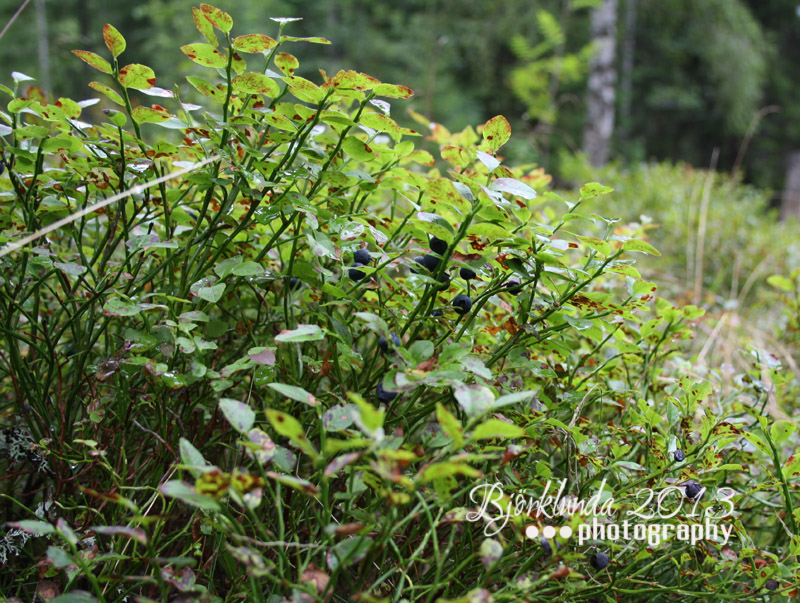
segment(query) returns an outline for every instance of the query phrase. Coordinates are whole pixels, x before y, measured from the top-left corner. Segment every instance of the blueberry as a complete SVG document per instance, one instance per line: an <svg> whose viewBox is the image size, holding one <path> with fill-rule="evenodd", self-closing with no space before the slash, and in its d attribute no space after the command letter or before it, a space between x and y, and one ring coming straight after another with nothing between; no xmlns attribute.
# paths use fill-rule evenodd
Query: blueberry
<svg viewBox="0 0 800 603"><path fill-rule="evenodd" d="M439 317L443 316L443 311L440 309L436 309L432 311L430 315L433 317Z"/></svg>
<svg viewBox="0 0 800 603"><path fill-rule="evenodd" d="M469 312L472 306L472 301L467 295L461 294L456 297L452 302L456 312L461 315L465 314Z"/></svg>
<svg viewBox="0 0 800 603"><path fill-rule="evenodd" d="M356 261L348 271L348 275L351 280L358 281L363 280L366 276L366 272L357 269L365 265Z"/></svg>
<svg viewBox="0 0 800 603"><path fill-rule="evenodd" d="M765 581L764 587L768 590L773 591L777 589L779 585L779 584L776 580L772 579Z"/></svg>
<svg viewBox="0 0 800 603"><path fill-rule="evenodd" d="M396 398L399 392L393 391L389 391L384 389L382 382L379 382L376 387L376 393L377 397L380 402L386 403L390 402Z"/></svg>
<svg viewBox="0 0 800 603"><path fill-rule="evenodd" d="M366 266L370 263L372 258L367 249L359 249L354 252L353 256L354 262L359 263Z"/></svg>
<svg viewBox="0 0 800 603"><path fill-rule="evenodd" d="M295 290L299 289L302 285L302 281L299 278L293 277L289 279L289 287L291 290Z"/></svg>
<svg viewBox="0 0 800 603"><path fill-rule="evenodd" d="M544 553L545 557L549 557L552 553L552 548L550 544L547 540L543 538L540 542Z"/></svg>
<svg viewBox="0 0 800 603"><path fill-rule="evenodd" d="M685 493L686 497L690 499L695 499L700 493L703 487L698 483L693 481L689 481L685 486Z"/></svg>
<svg viewBox="0 0 800 603"><path fill-rule="evenodd" d="M438 290L443 291L448 289L450 285L450 277L446 273L443 273L439 276L438 280L440 284L435 288Z"/></svg>
<svg viewBox="0 0 800 603"><path fill-rule="evenodd" d="M681 462L685 459L685 455L683 451L679 449L676 449L673 454L675 461L680 462Z"/></svg>
<svg viewBox="0 0 800 603"><path fill-rule="evenodd" d="M388 341L383 337L378 337L378 346L380 350L384 353L388 353L389 346ZM400 346L400 340L396 334L392 333L391 336L395 346Z"/></svg>
<svg viewBox="0 0 800 603"><path fill-rule="evenodd" d="M440 260L434 256L427 254L424 256L419 256L415 257L413 261L426 269L430 272L433 272L436 268ZM411 271L416 274L421 274L421 272L412 268Z"/></svg>
<svg viewBox="0 0 800 603"><path fill-rule="evenodd" d="M430 249L434 252L440 255L444 255L446 253L448 246L447 242L436 237L432 236L430 239Z"/></svg>
<svg viewBox="0 0 800 603"><path fill-rule="evenodd" d="M599 552L593 554L590 558L590 563L595 570L601 570L605 568L609 563L608 557L605 553Z"/></svg>
<svg viewBox="0 0 800 603"><path fill-rule="evenodd" d="M522 290L519 279L509 279L505 285L509 293L515 296L519 294Z"/></svg>
<svg viewBox="0 0 800 603"><path fill-rule="evenodd" d="M476 279L477 275L474 271L468 268L462 267L460 270L460 275L462 279L467 280Z"/></svg>

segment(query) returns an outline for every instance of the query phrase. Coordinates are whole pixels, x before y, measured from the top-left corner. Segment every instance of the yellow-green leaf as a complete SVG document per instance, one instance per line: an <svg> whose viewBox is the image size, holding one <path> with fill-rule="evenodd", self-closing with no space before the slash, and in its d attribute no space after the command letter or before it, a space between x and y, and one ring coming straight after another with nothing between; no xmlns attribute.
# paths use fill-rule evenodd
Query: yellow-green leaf
<svg viewBox="0 0 800 603"><path fill-rule="evenodd" d="M274 48L277 44L276 40L268 36L261 34L249 34L236 37L232 40L232 45L237 51L256 54L264 52Z"/></svg>
<svg viewBox="0 0 800 603"><path fill-rule="evenodd" d="M180 49L189 59L203 66L215 68L225 68L227 65L227 57L210 44L198 43L183 45Z"/></svg>
<svg viewBox="0 0 800 603"><path fill-rule="evenodd" d="M204 37L208 43L215 47L218 47L218 41L212 25L205 15L200 9L194 7L192 8L194 21L198 30Z"/></svg>
<svg viewBox="0 0 800 603"><path fill-rule="evenodd" d="M131 113L132 118L139 123L160 123L167 120L171 117L168 112L148 107L139 106L134 108Z"/></svg>
<svg viewBox="0 0 800 603"><path fill-rule="evenodd" d="M226 96L225 90L219 86L215 86L200 78L192 76L187 76L187 81L197 90L202 94L220 103L224 103Z"/></svg>
<svg viewBox="0 0 800 603"><path fill-rule="evenodd" d="M208 21L216 28L224 32L228 32L232 29L233 23L232 17L227 13L213 6L205 4L201 4L200 9Z"/></svg>
<svg viewBox="0 0 800 603"><path fill-rule="evenodd" d="M464 443L463 432L463 428L457 418L444 407L441 403L436 403L436 413L437 419L443 430L453 441L456 449L462 448Z"/></svg>
<svg viewBox="0 0 800 603"><path fill-rule="evenodd" d="M299 62L296 57L288 53L282 53L277 54L274 59L275 64L285 75L292 75L295 70L299 67Z"/></svg>
<svg viewBox="0 0 800 603"><path fill-rule="evenodd" d="M400 85L382 83L375 86L373 90L375 95L390 98L409 98L414 95L414 91L406 86Z"/></svg>
<svg viewBox="0 0 800 603"><path fill-rule="evenodd" d="M504 145L509 139L511 135L511 128L507 119L501 114L490 119L484 124L482 133L484 139L490 148L495 151Z"/></svg>
<svg viewBox="0 0 800 603"><path fill-rule="evenodd" d="M342 144L342 148L347 155L359 161L368 161L374 158L375 155L371 148L359 139L354 136L347 136Z"/></svg>
<svg viewBox="0 0 800 603"><path fill-rule="evenodd" d="M662 254L650 244L637 239L629 239L623 243L622 249L625 251L635 251L645 253L656 256L660 256Z"/></svg>
<svg viewBox="0 0 800 603"><path fill-rule="evenodd" d="M126 48L126 43L125 39L119 31L113 26L109 24L105 24L104 26L102 35L107 48L114 57L118 57Z"/></svg>
<svg viewBox="0 0 800 603"><path fill-rule="evenodd" d="M144 65L135 63L127 65L120 70L119 77L119 81L124 87L142 90L149 89L155 85L155 75L152 69Z"/></svg>
<svg viewBox="0 0 800 603"><path fill-rule="evenodd" d="M525 435L525 431L520 427L514 424L507 423L499 419L491 418L477 426L470 437L470 440L493 439L497 438L504 439L512 439L521 437Z"/></svg>
<svg viewBox="0 0 800 603"><path fill-rule="evenodd" d="M72 50L73 54L88 64L102 72L108 74L112 74L112 67L108 61L100 56L90 51L78 50Z"/></svg>
<svg viewBox="0 0 800 603"><path fill-rule="evenodd" d="M235 91L240 94L262 94L274 97L280 93L280 89L273 79L261 73L250 72L237 76L232 80L232 84Z"/></svg>

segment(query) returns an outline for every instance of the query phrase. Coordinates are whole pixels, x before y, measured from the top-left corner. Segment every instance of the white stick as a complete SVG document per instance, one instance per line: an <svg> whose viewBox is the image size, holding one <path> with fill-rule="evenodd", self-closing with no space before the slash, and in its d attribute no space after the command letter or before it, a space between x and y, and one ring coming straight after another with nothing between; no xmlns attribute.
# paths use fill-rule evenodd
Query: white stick
<svg viewBox="0 0 800 603"><path fill-rule="evenodd" d="M17 241L8 243L0 252L0 258L53 231L99 209L128 196L140 193L149 188L173 178L181 176L218 159L220 155L214 155L180 170L165 175L143 184L137 185L131 188L78 211Z"/></svg>

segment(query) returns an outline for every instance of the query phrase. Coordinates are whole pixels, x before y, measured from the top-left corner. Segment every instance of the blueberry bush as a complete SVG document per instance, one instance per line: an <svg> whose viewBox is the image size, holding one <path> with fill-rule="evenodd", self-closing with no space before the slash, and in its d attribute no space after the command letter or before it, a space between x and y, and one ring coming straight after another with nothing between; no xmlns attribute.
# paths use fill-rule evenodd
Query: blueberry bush
<svg viewBox="0 0 800 603"><path fill-rule="evenodd" d="M602 216L613 188L594 182L562 196L549 190L550 177L534 165L506 166L501 152L512 131L502 115L457 133L414 114L420 133L395 120L412 90L351 70L302 76L292 46L328 40L290 36L291 19L273 19L274 32L233 34L233 20L221 9L201 4L192 14L198 32L186 38L187 80L163 89L149 66L125 63L126 40L111 24L101 32L109 53L73 52L99 72L90 100L49 99L20 72L1 91L10 98L0 116L3 173L0 177L0 376L2 380L0 592L7 600L88 601L508 601L761 600L794 595L800 544L795 422L774 414L796 391L794 379L770 353L753 347L741 372L697 374L688 345L705 312L699 307L671 304L635 267L643 255L658 256L643 225ZM729 542L576 539L586 513L515 513L503 528L490 531L492 516L476 516L475 486L501 484L497 508L542 492L550 481L577 499L601 498L609 507L603 522L644 511L642 491L667 492L671 526L714 518L732 530ZM546 526L569 527L575 535L549 535Z"/></svg>

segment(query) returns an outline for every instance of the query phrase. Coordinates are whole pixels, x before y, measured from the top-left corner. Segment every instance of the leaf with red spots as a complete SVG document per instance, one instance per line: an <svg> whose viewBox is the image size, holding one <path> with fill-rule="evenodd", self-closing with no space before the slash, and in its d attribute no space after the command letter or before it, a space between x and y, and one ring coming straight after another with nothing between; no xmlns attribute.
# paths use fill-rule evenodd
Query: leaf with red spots
<svg viewBox="0 0 800 603"><path fill-rule="evenodd" d="M288 475L276 473L276 472L269 471L264 474L269 478L300 491L308 495L313 496L319 493L319 489L314 484L304 479L298 478Z"/></svg>
<svg viewBox="0 0 800 603"><path fill-rule="evenodd" d="M265 413L272 426L278 434L287 438L302 449L311 456L317 456L316 451L306 437L304 428L298 420L286 413L272 409L266 409Z"/></svg>
<svg viewBox="0 0 800 603"><path fill-rule="evenodd" d="M622 249L625 251L636 251L656 256L660 256L661 254L658 250L648 243L637 239L629 239L623 243Z"/></svg>
<svg viewBox="0 0 800 603"><path fill-rule="evenodd" d="M197 90L202 94L220 103L224 103L226 98L226 91L220 87L215 86L200 78L192 76L187 76L187 81Z"/></svg>
<svg viewBox="0 0 800 603"><path fill-rule="evenodd" d="M369 128L390 134L395 140L399 140L404 135L411 135L420 136L417 132L409 129L400 127L393 119L381 113L373 112L367 112L362 114L359 123Z"/></svg>
<svg viewBox="0 0 800 603"><path fill-rule="evenodd" d="M118 57L126 48L126 43L125 39L119 31L113 26L109 24L105 24L104 26L102 35L107 48L114 57Z"/></svg>
<svg viewBox="0 0 800 603"><path fill-rule="evenodd" d="M371 76L351 70L345 71L341 70L330 81L330 85L335 88L363 90L370 90L382 82Z"/></svg>
<svg viewBox="0 0 800 603"><path fill-rule="evenodd" d="M215 47L219 45L211 23L200 9L194 7L192 8L194 21L198 30L204 37L208 43Z"/></svg>
<svg viewBox="0 0 800 603"><path fill-rule="evenodd" d="M299 66L299 62L296 57L288 53L278 53L275 57L274 61L276 66L286 75L292 75Z"/></svg>
<svg viewBox="0 0 800 603"><path fill-rule="evenodd" d="M507 119L503 115L499 115L492 118L485 123L482 131L484 140L488 146L492 151L496 151L508 141L511 135L511 128Z"/></svg>
<svg viewBox="0 0 800 603"><path fill-rule="evenodd" d="M79 50L72 50L73 54L88 64L102 72L108 74L112 74L112 68L110 64L107 60L96 54L89 51Z"/></svg>
<svg viewBox="0 0 800 603"><path fill-rule="evenodd" d="M224 32L228 32L232 29L233 23L232 17L227 13L213 6L205 4L201 4L200 9L208 21L216 28Z"/></svg>
<svg viewBox="0 0 800 603"><path fill-rule="evenodd" d="M142 90L152 88L155 84L155 75L152 69L144 65L135 63L127 65L120 70L119 75L120 84L127 88L139 89Z"/></svg>
<svg viewBox="0 0 800 603"><path fill-rule="evenodd" d="M161 110L156 108L152 108L141 106L136 106L131 113L131 117L139 123L160 123L169 119L172 116L165 110Z"/></svg>
<svg viewBox="0 0 800 603"><path fill-rule="evenodd" d="M281 36L280 41L281 43L286 42L301 42L321 44L326 44L328 45L332 43L327 38L315 36L316 37L305 37L285 36Z"/></svg>
<svg viewBox="0 0 800 603"><path fill-rule="evenodd" d="M347 155L359 161L368 161L375 158L375 153L363 142L354 136L347 136L342 144L342 148Z"/></svg>
<svg viewBox="0 0 800 603"><path fill-rule="evenodd" d="M270 37L262 34L250 34L236 37L232 41L233 48L238 51L252 54L261 53L272 49L277 45L277 41Z"/></svg>
<svg viewBox="0 0 800 603"><path fill-rule="evenodd" d="M233 90L238 94L262 94L275 97L280 93L280 89L274 80L267 76L261 73L249 72L235 77L232 81Z"/></svg>
<svg viewBox="0 0 800 603"><path fill-rule="evenodd" d="M292 76L287 78L284 78L288 85L291 93L297 98L302 101L313 103L317 103L325 97L325 91L314 83L306 79L299 76Z"/></svg>
<svg viewBox="0 0 800 603"><path fill-rule="evenodd" d="M431 201L444 204L451 207L464 216L471 210L471 205L458 191L449 179L440 178L430 182L426 191Z"/></svg>
<svg viewBox="0 0 800 603"><path fill-rule="evenodd" d="M214 68L226 68L227 64L228 58L213 46L209 44L197 43L182 46L180 49L192 61L201 65Z"/></svg>
<svg viewBox="0 0 800 603"><path fill-rule="evenodd" d="M391 84L386 84L382 83L377 85L373 90L375 95L390 98L409 98L414 95L414 92L409 88L407 86Z"/></svg>

